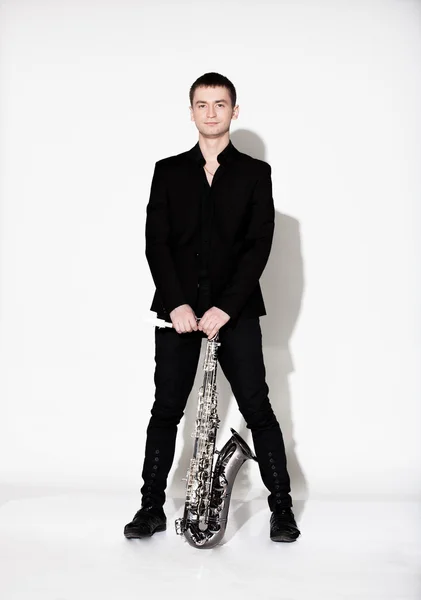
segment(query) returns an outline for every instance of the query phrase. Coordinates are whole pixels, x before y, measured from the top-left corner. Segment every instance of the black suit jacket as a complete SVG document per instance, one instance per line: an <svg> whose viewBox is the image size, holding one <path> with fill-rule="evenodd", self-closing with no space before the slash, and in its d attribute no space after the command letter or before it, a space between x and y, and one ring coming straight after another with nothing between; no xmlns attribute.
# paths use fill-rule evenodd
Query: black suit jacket
<svg viewBox="0 0 421 600"><path fill-rule="evenodd" d="M209 261L209 274L212 304L226 312L234 320L241 316L260 316L266 313L259 280L269 257L274 231L274 205L272 195L271 168L269 164L239 151L230 142L218 156L219 167L211 188L212 220ZM150 310L157 312L158 316L170 321L169 314L173 309L183 304L188 304L194 309L197 298L201 243L200 229L201 199L203 188L203 166L206 162L198 142L190 151L156 161L146 213L146 255L156 288Z"/></svg>

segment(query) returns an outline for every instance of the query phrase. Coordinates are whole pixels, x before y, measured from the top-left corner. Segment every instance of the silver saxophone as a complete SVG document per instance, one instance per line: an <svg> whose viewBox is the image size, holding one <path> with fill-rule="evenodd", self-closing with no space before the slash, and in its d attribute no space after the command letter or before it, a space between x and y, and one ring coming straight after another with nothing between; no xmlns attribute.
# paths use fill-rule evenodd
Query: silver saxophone
<svg viewBox="0 0 421 600"><path fill-rule="evenodd" d="M217 392L216 385L217 363L217 352L220 345L218 332L213 338L207 340L203 369L204 373L203 383L199 391L197 415L194 434L194 450L186 480L186 497L183 517L174 521L177 535L183 535L189 544L197 548L211 548L220 543L225 533L232 490L236 475L245 461L249 459L257 460L247 443L231 428L232 435L220 451L215 450L216 436L220 421L217 412Z"/></svg>

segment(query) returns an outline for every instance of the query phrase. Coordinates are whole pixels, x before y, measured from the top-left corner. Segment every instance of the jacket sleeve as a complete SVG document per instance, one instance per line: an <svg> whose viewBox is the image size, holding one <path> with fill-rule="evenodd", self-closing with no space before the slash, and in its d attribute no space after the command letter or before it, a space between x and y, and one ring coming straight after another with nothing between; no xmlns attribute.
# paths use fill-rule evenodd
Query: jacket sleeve
<svg viewBox="0 0 421 600"><path fill-rule="evenodd" d="M183 291L176 271L169 244L170 232L170 224L168 210L168 200L164 172L159 160L155 165L150 192L150 196L146 211L146 223L145 230L146 244L145 253L156 288L165 308L169 314L175 308L186 303Z"/></svg>
<svg viewBox="0 0 421 600"><path fill-rule="evenodd" d="M268 260L272 244L275 221L275 213L272 193L271 166L263 162L264 166L255 186L252 198L251 216L244 241L244 250L238 262L232 278L216 300L215 306L223 310L232 318L237 317L247 299L258 283Z"/></svg>

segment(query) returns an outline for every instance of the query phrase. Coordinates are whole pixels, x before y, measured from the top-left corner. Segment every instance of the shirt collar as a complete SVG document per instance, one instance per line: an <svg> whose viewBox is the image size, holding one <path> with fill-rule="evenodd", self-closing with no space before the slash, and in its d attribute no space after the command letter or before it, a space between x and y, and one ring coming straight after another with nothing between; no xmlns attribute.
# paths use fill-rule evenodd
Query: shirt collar
<svg viewBox="0 0 421 600"><path fill-rule="evenodd" d="M217 160L220 165L224 165L235 159L238 151L234 146L230 139L228 144L217 156ZM199 142L197 142L195 146L188 152L191 158L202 166L206 164L206 159L204 158L200 148Z"/></svg>

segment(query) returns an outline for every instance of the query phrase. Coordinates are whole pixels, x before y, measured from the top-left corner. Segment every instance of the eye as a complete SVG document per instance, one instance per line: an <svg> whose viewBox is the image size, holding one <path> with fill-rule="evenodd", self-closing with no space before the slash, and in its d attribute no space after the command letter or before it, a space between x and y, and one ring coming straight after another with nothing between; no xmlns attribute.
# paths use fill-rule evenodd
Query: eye
<svg viewBox="0 0 421 600"><path fill-rule="evenodd" d="M223 107L224 107L224 104L220 103L216 106Z"/></svg>

